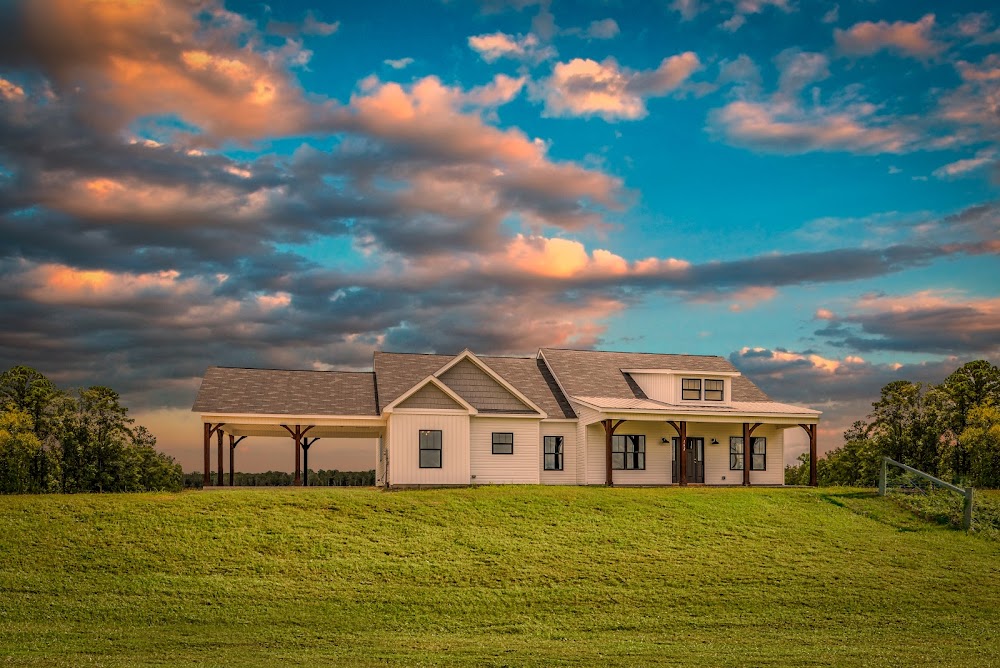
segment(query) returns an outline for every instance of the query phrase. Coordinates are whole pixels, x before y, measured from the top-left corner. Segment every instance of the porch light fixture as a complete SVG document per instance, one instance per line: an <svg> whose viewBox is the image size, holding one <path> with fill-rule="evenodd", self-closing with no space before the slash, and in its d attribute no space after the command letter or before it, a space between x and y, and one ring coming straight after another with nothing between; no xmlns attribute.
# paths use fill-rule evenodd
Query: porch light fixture
<svg viewBox="0 0 1000 668"><path fill-rule="evenodd" d="M716 439L714 437L711 441L711 444L714 445L718 445L719 443L720 442Z"/></svg>
<svg viewBox="0 0 1000 668"><path fill-rule="evenodd" d="M661 443L665 444L668 443L668 438L666 437L662 437L661 439Z"/></svg>

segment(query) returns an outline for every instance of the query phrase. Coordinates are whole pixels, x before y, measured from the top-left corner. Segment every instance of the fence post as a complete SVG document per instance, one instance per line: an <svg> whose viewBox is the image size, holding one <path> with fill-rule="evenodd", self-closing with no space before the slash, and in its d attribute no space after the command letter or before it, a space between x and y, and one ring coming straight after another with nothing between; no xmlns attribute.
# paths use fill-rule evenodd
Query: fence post
<svg viewBox="0 0 1000 668"><path fill-rule="evenodd" d="M966 531L971 530L973 509L973 488L970 487L965 489L964 515L963 520L963 526Z"/></svg>
<svg viewBox="0 0 1000 668"><path fill-rule="evenodd" d="M883 457L881 465L881 470L880 472L878 492L879 496L885 496L886 492L887 466L887 462L885 457Z"/></svg>

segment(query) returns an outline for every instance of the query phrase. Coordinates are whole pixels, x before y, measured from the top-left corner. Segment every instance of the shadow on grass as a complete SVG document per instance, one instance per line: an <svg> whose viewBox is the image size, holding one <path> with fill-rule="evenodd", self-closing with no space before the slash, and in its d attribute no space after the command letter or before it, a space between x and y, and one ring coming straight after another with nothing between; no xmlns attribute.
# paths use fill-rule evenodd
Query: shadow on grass
<svg viewBox="0 0 1000 668"><path fill-rule="evenodd" d="M943 527L935 522L927 520L900 506L888 498L878 496L877 491L873 490L860 489L855 491L843 491L823 493L819 496L823 501L844 509L858 515L872 520L901 532L915 532L935 530Z"/></svg>

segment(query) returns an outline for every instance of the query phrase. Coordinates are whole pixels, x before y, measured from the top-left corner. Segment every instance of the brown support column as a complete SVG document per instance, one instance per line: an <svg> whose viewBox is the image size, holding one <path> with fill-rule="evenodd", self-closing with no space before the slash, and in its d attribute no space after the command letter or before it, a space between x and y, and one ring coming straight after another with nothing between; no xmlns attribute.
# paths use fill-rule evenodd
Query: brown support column
<svg viewBox="0 0 1000 668"><path fill-rule="evenodd" d="M680 458L679 465L679 486L687 486L686 456L687 448L687 426L686 421L680 421L679 448L679 454Z"/></svg>
<svg viewBox="0 0 1000 668"><path fill-rule="evenodd" d="M236 445L235 440L235 436L229 433L229 486L234 487L234 453Z"/></svg>
<svg viewBox="0 0 1000 668"><path fill-rule="evenodd" d="M749 423L743 423L743 480L742 484L745 486L750 486L751 450L751 433Z"/></svg>
<svg viewBox="0 0 1000 668"><path fill-rule="evenodd" d="M217 429L217 455L218 465L217 486L224 486L223 455L223 432L220 424L220 428Z"/></svg>
<svg viewBox="0 0 1000 668"><path fill-rule="evenodd" d="M315 437L311 439L307 437L302 439L303 459L302 473L304 486L309 486L308 471L308 453L312 444L319 440L319 437Z"/></svg>
<svg viewBox="0 0 1000 668"><path fill-rule="evenodd" d="M612 460L613 436L617 428L626 420L619 420L615 423L610 419L600 421L605 430L606 436L606 486L613 486L613 465Z"/></svg>
<svg viewBox="0 0 1000 668"><path fill-rule="evenodd" d="M678 454L677 452L678 462L678 478L675 483L683 486L687 486L686 455L687 428L686 421L677 422L670 420L665 421L677 432L679 441Z"/></svg>
<svg viewBox="0 0 1000 668"><path fill-rule="evenodd" d="M810 468L810 472L809 485L814 487L818 486L817 463L817 434L818 424L799 424L800 427L804 429L809 436Z"/></svg>
<svg viewBox="0 0 1000 668"><path fill-rule="evenodd" d="M211 466L210 461L211 423L204 423L204 464L203 487L207 487L211 485L210 474L210 470Z"/></svg>
<svg viewBox="0 0 1000 668"><path fill-rule="evenodd" d="M301 440L302 434L300 425L296 425L293 436L295 443L295 467L294 486L301 486L301 471L300 467L301 463Z"/></svg>

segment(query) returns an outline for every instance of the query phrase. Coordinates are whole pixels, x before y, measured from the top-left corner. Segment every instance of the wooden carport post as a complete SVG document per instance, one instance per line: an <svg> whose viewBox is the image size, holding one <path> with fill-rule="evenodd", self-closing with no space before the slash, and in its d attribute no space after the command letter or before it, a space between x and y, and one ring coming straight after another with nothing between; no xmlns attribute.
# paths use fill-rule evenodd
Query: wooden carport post
<svg viewBox="0 0 1000 668"><path fill-rule="evenodd" d="M809 485L814 487L818 486L817 467L817 424L799 424L800 427L804 429L809 436L810 444L810 472Z"/></svg>
<svg viewBox="0 0 1000 668"><path fill-rule="evenodd" d="M220 428L217 432L217 460L218 464L217 485L220 486L224 486L223 452L223 432Z"/></svg>
<svg viewBox="0 0 1000 668"><path fill-rule="evenodd" d="M752 457L752 450L751 445L753 433L762 423L756 423L751 426L749 423L743 423L743 486L751 486L750 476Z"/></svg>
<svg viewBox="0 0 1000 668"><path fill-rule="evenodd" d="M303 438L302 442L303 456L303 482L304 486L309 486L308 471L308 452L311 445L320 439L318 436L311 439L307 438Z"/></svg>
<svg viewBox="0 0 1000 668"><path fill-rule="evenodd" d="M678 434L679 440L679 450L677 454L678 460L678 469L679 473L677 483L682 486L687 486L686 456L687 446L687 429L686 421L675 422L668 420L667 423L674 428Z"/></svg>
<svg viewBox="0 0 1000 668"><path fill-rule="evenodd" d="M613 436L617 428L626 420L619 420L616 422L610 419L600 421L606 432L606 486L613 486L613 469L612 458L613 444Z"/></svg>
<svg viewBox="0 0 1000 668"><path fill-rule="evenodd" d="M230 487L234 486L234 474L235 470L234 461L234 452L237 445L247 437L245 436L240 436L237 440L233 434L229 434L229 443L230 449L229 466L230 470L229 475L229 485Z"/></svg>
<svg viewBox="0 0 1000 668"><path fill-rule="evenodd" d="M301 477L301 440L304 435L314 427L310 425L304 429L299 425L295 425L294 431L288 425L282 424L281 426L291 435L294 440L295 448L295 463L294 486L301 486L302 482Z"/></svg>
<svg viewBox="0 0 1000 668"><path fill-rule="evenodd" d="M219 423L214 425L211 423L204 423L204 462L203 487L207 487L211 486L211 471L210 450L211 438L214 433L218 432L219 436L220 454L220 472L221 470L221 453L222 433L221 429L226 423ZM221 472L219 483L221 486Z"/></svg>

